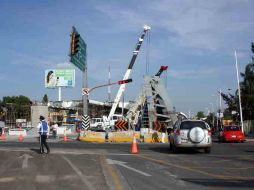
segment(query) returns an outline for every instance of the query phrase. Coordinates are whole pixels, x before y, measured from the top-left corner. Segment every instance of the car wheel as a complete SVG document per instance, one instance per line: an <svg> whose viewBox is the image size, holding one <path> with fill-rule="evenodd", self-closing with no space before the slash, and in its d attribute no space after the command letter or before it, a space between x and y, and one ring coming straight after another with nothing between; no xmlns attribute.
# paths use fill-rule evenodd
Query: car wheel
<svg viewBox="0 0 254 190"><path fill-rule="evenodd" d="M204 149L205 151L205 153L210 153L211 152L211 148L209 147L208 147Z"/></svg>

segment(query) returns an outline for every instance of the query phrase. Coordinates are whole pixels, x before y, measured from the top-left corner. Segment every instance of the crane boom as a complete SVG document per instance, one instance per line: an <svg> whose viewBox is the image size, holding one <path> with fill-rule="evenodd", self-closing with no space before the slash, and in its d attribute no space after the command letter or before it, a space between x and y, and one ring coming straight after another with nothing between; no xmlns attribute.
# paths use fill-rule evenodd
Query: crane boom
<svg viewBox="0 0 254 190"><path fill-rule="evenodd" d="M134 64L138 54L143 41L145 36L146 32L151 29L150 26L145 25L143 28L144 29L142 33L140 38L139 39L134 51L133 50L133 55L127 70L123 78L123 80L125 80L129 78ZM125 89L125 84L121 84L118 91L113 104L109 114L108 118L110 121L111 115L112 117L115 112L116 108Z"/></svg>

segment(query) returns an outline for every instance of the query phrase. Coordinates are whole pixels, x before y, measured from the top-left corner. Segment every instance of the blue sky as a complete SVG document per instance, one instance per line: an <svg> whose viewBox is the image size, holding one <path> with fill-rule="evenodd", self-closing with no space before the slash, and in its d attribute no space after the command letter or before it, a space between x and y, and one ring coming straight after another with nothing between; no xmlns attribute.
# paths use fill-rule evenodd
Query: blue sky
<svg viewBox="0 0 254 190"><path fill-rule="evenodd" d="M69 48L71 27L75 26L87 44L89 87L107 83L108 66L111 66L112 81L116 81L122 78L132 56L132 52L143 29L143 24L151 25L150 43L149 47L145 39L132 73L133 83L128 84L125 97L128 100L135 100L143 80L143 76L146 72L146 57L149 57L149 74L155 74L161 65L169 65L168 73L163 75L173 105L178 111L189 112L195 112L201 110L211 109L211 103L215 104L218 88L225 92L228 88L237 89L234 53L235 48L238 53L240 72L244 71L245 65L251 61L250 44L254 39L253 35L254 27L254 2L250 0L218 0L210 1L188 0L168 0L148 1L142 0L136 1L132 0L120 1L115 0L99 1L94 0L78 1L53 0L38 1L0 0L0 47L1 63L0 76L1 84L0 97L11 95L24 95L33 100L41 100L44 94L48 94L50 100L58 100L58 90L44 89L44 70L52 68L75 68L69 62ZM76 68L76 88L62 89L62 100L81 99L81 91L82 81L81 72ZM91 99L103 101L107 99L107 88L95 90L91 95ZM114 97L119 86L114 86L111 92Z"/></svg>

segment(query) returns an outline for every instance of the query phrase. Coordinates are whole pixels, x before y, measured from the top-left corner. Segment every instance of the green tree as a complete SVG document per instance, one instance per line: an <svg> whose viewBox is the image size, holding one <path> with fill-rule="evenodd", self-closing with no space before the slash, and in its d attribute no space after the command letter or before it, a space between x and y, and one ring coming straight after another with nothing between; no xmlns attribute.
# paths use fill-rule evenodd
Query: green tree
<svg viewBox="0 0 254 190"><path fill-rule="evenodd" d="M198 119L205 118L204 112L200 111L196 113L198 114L196 116Z"/></svg>
<svg viewBox="0 0 254 190"><path fill-rule="evenodd" d="M243 78L243 80L240 85L241 89L241 98L242 102L243 112L244 119L253 119L254 117L254 58L252 55L252 62L247 65L246 65L244 73L240 73ZM254 43L252 43L251 46L252 53L254 54Z"/></svg>
<svg viewBox="0 0 254 190"><path fill-rule="evenodd" d="M43 104L47 104L48 102L48 97L46 93L43 97L42 102Z"/></svg>
<svg viewBox="0 0 254 190"><path fill-rule="evenodd" d="M7 108L8 111L11 111L15 113L16 118L24 118L28 120L30 119L30 110L31 102L29 98L25 96L22 95L18 96L9 96L3 97L1 104L2 109L3 107Z"/></svg>

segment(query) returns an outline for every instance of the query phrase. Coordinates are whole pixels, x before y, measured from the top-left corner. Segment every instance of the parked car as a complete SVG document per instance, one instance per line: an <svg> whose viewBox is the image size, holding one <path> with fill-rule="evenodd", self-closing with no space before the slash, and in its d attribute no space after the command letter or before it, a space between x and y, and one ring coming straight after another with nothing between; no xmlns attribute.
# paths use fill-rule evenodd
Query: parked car
<svg viewBox="0 0 254 190"><path fill-rule="evenodd" d="M245 137L241 130L239 126L229 125L230 126L225 126L223 127L223 131L220 132L218 138L219 141L222 142L243 142L245 141Z"/></svg>
<svg viewBox="0 0 254 190"><path fill-rule="evenodd" d="M179 148L189 148L204 149L205 153L210 153L212 144L211 129L207 123L203 121L199 120L184 120L178 122L174 125L172 133L171 132L169 136L170 148L174 153L178 152Z"/></svg>

